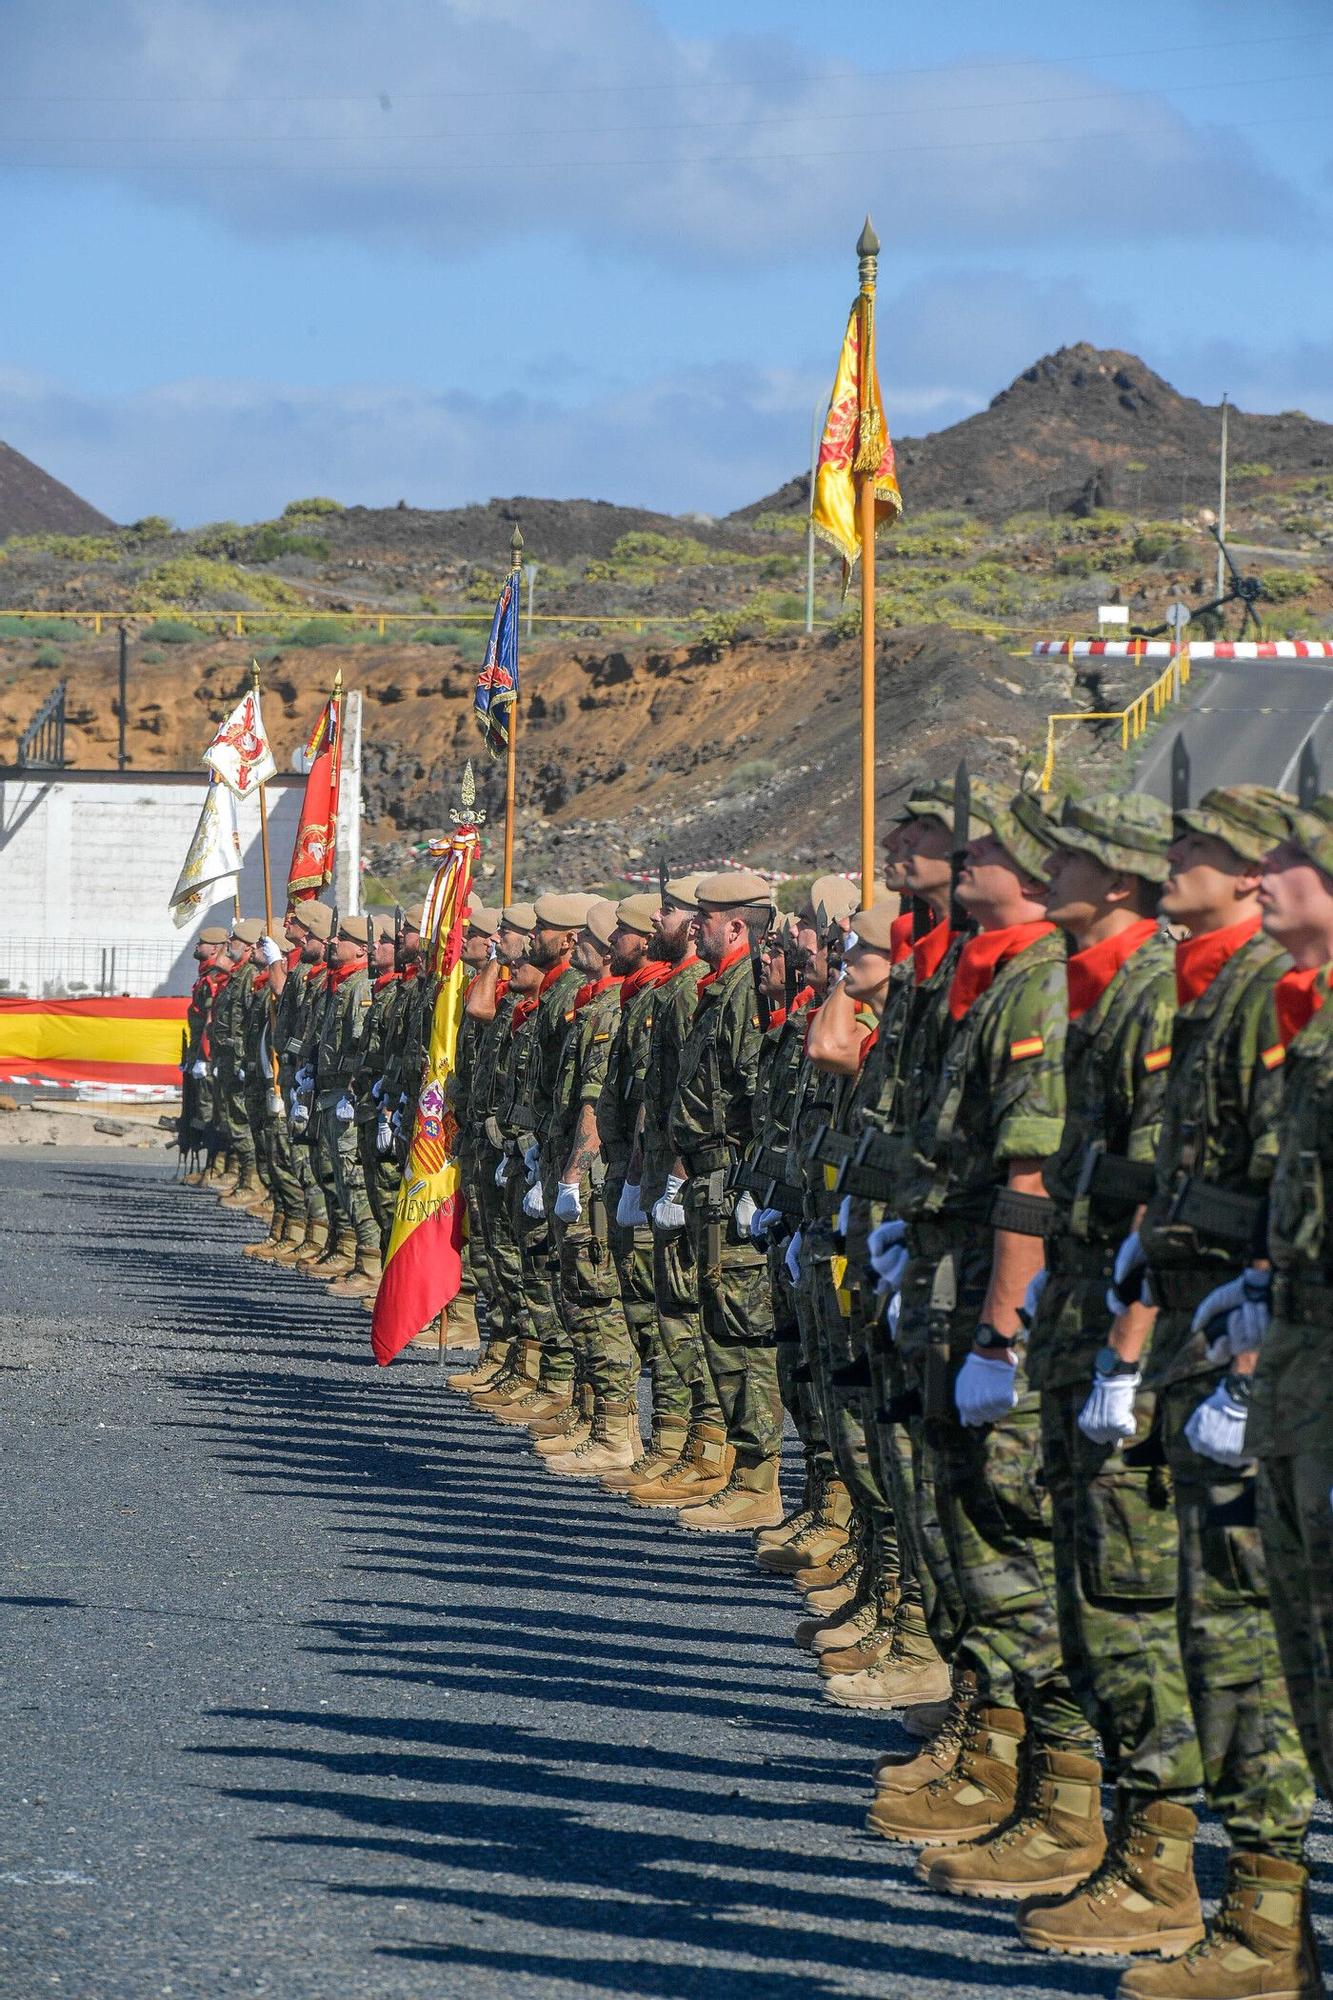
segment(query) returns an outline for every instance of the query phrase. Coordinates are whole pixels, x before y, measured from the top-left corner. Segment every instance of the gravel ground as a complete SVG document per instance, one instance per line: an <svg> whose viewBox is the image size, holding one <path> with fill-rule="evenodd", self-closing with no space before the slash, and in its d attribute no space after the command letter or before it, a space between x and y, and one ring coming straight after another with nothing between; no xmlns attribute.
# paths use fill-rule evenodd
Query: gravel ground
<svg viewBox="0 0 1333 2000"><path fill-rule="evenodd" d="M790 1645L798 1595L754 1568L743 1545L707 1543L540 1471L522 1443L442 1391L435 1362L412 1354L382 1375L369 1362L366 1315L290 1275L262 1276L238 1255L255 1226L173 1183L162 1160L46 1149L0 1156L0 1279L8 1499L0 1692L6 1772L0 1816L0 1995L15 2000L58 1991L88 2000L210 2000L234 1992L292 2000L690 1996L833 2000L845 1995L1112 1994L1115 1969L1024 1953L1003 1907L959 1904L927 1894L898 1855L862 1832L869 1763L896 1727L821 1704L811 1664ZM1324 1939L1333 1931L1333 1848L1325 1814L1315 1846ZM1201 1873L1215 1894L1221 1850L1210 1833Z"/></svg>

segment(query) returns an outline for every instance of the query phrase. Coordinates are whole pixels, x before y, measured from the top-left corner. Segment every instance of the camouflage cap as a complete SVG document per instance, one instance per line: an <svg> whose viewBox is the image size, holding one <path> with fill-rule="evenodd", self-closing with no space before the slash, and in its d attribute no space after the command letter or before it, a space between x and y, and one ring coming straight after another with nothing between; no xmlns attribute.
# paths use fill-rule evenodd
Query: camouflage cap
<svg viewBox="0 0 1333 2000"><path fill-rule="evenodd" d="M971 825L981 820L983 832L991 832L1018 868L1037 881L1044 881L1046 860L1052 847L1050 816L1037 793L1013 793L991 782L973 781L971 789ZM980 837L976 831L970 831L970 840Z"/></svg>
<svg viewBox="0 0 1333 2000"><path fill-rule="evenodd" d="M1127 872L1154 883L1164 883L1168 872L1167 852L1172 834L1171 814L1165 804L1145 794L1099 793L1079 801L1065 797L1058 814L1046 828L1044 836L1062 849L1085 853L1109 869Z"/></svg>
<svg viewBox="0 0 1333 2000"><path fill-rule="evenodd" d="M600 946L606 947L617 924L617 905L609 899L595 899L591 905L583 921L583 927Z"/></svg>
<svg viewBox="0 0 1333 2000"><path fill-rule="evenodd" d="M955 805L954 780L928 780L914 789L905 806L903 818L938 819L951 833L954 825ZM975 839L990 830L989 823L979 818L974 809L969 821L968 840ZM978 787L974 782L973 789L974 802Z"/></svg>
<svg viewBox="0 0 1333 2000"><path fill-rule="evenodd" d="M200 945L216 947L223 945L227 942L229 934L225 927L215 926L204 927L196 942Z"/></svg>
<svg viewBox="0 0 1333 2000"><path fill-rule="evenodd" d="M805 905L812 912L816 928L821 934L827 932L831 925L849 918L859 902L859 885L841 876L829 874L818 877L812 884Z"/></svg>
<svg viewBox="0 0 1333 2000"><path fill-rule="evenodd" d="M879 899L868 909L858 909L851 915L851 928L859 946L887 954L893 945L892 928L900 912L897 898L887 896Z"/></svg>
<svg viewBox="0 0 1333 2000"><path fill-rule="evenodd" d="M1325 794L1314 800L1308 808L1293 809L1288 813L1289 831L1287 837L1323 873L1333 879L1333 795Z"/></svg>
<svg viewBox="0 0 1333 2000"><path fill-rule="evenodd" d="M264 921L258 918L250 919L237 918L232 924L230 936L249 946L256 946L265 932Z"/></svg>
<svg viewBox="0 0 1333 2000"><path fill-rule="evenodd" d="M644 893L624 898L616 907L616 921L622 928L644 937L651 935L660 901L657 896Z"/></svg>
<svg viewBox="0 0 1333 2000"><path fill-rule="evenodd" d="M536 925L557 930L576 930L582 927L590 907L599 899L585 892L562 893L548 892L538 897L534 906Z"/></svg>
<svg viewBox="0 0 1333 2000"><path fill-rule="evenodd" d="M766 910L772 907L772 897L769 883L753 871L727 871L707 876L699 881L696 893L697 906L702 911L741 912L749 910Z"/></svg>
<svg viewBox="0 0 1333 2000"><path fill-rule="evenodd" d="M1175 831L1187 830L1218 838L1244 860L1257 864L1289 835L1292 811L1298 806L1294 796L1254 784L1215 788L1206 793L1195 807L1183 808L1174 814Z"/></svg>
<svg viewBox="0 0 1333 2000"><path fill-rule="evenodd" d="M666 906L693 911L698 909L697 893L700 884L705 878L697 873L669 878L666 882L662 901Z"/></svg>
<svg viewBox="0 0 1333 2000"><path fill-rule="evenodd" d="M526 903L506 905L501 914L500 927L527 934L535 930L537 920L534 906Z"/></svg>

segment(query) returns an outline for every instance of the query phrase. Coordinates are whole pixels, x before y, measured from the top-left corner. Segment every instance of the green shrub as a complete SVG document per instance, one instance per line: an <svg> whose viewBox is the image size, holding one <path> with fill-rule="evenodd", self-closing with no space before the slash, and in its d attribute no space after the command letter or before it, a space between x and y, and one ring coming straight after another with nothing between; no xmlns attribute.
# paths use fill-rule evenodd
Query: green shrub
<svg viewBox="0 0 1333 2000"><path fill-rule="evenodd" d="M285 608L302 604L298 592L275 577L250 575L232 564L191 555L172 558L143 574L131 599L133 609L151 612L176 606L209 609Z"/></svg>
<svg viewBox="0 0 1333 2000"><path fill-rule="evenodd" d="M60 560L79 562L115 561L123 554L120 545L113 539L106 536L47 533L10 536L3 544L4 553L32 552L49 554Z"/></svg>
<svg viewBox="0 0 1333 2000"><path fill-rule="evenodd" d="M142 634L144 639L157 645L176 645L197 642L202 636L201 627L190 621L168 618L155 620Z"/></svg>
<svg viewBox="0 0 1333 2000"><path fill-rule="evenodd" d="M736 613L714 613L702 619L699 626L699 650L706 659L717 660L737 642L745 621Z"/></svg>
<svg viewBox="0 0 1333 2000"><path fill-rule="evenodd" d="M189 536L193 554L206 557L236 559L245 549L251 531L237 523L228 520L204 525Z"/></svg>
<svg viewBox="0 0 1333 2000"><path fill-rule="evenodd" d="M348 643L349 633L339 621L326 617L313 617L283 633L283 643L285 647L311 648L343 645Z"/></svg>
<svg viewBox="0 0 1333 2000"><path fill-rule="evenodd" d="M1269 464L1261 462L1243 462L1231 466L1229 476L1233 479L1266 479L1274 476L1274 468Z"/></svg>
<svg viewBox="0 0 1333 2000"><path fill-rule="evenodd" d="M1266 598L1273 603L1289 602L1311 596L1319 590L1319 579L1311 570L1298 569L1271 569L1261 572L1260 579Z"/></svg>
<svg viewBox="0 0 1333 2000"><path fill-rule="evenodd" d="M47 639L65 641L71 636L71 621L47 618L24 618L14 615L0 615L0 639L16 640Z"/></svg>
<svg viewBox="0 0 1333 2000"><path fill-rule="evenodd" d="M308 498L294 501L287 504L283 511L283 518L319 517L323 516L340 515L346 511L344 504L325 496L313 496Z"/></svg>
<svg viewBox="0 0 1333 2000"><path fill-rule="evenodd" d="M64 655L60 648L52 643L43 643L34 654L33 665L44 668L58 668L63 665Z"/></svg>
<svg viewBox="0 0 1333 2000"><path fill-rule="evenodd" d="M265 523L252 538L248 550L249 560L258 563L267 563L289 555L302 556L321 561L327 560L330 551L328 541L321 536L288 532L274 523Z"/></svg>
<svg viewBox="0 0 1333 2000"><path fill-rule="evenodd" d="M808 517L806 513L797 511L787 512L767 511L756 517L751 525L755 532L785 535L804 535L807 529Z"/></svg>
<svg viewBox="0 0 1333 2000"><path fill-rule="evenodd" d="M154 665L162 663L166 656L160 647L153 645L139 647L138 660L145 664Z"/></svg>
<svg viewBox="0 0 1333 2000"><path fill-rule="evenodd" d="M722 787L723 795L731 795L751 789L773 777L778 769L777 763L769 759L758 758L742 762L733 768Z"/></svg>
<svg viewBox="0 0 1333 2000"><path fill-rule="evenodd" d="M174 532L173 523L166 517L159 515L148 515L132 523L129 532L140 540L150 540L161 539Z"/></svg>

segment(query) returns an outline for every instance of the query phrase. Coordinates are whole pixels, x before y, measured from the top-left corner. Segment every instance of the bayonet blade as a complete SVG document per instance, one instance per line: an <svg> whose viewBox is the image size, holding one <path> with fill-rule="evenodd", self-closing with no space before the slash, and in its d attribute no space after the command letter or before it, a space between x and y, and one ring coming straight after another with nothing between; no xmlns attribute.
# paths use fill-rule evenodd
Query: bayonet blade
<svg viewBox="0 0 1333 2000"><path fill-rule="evenodd" d="M1321 773L1317 754L1314 745L1314 739L1312 731L1301 748L1297 776L1297 795L1301 807L1308 810L1312 807L1321 790Z"/></svg>
<svg viewBox="0 0 1333 2000"><path fill-rule="evenodd" d="M1172 744L1170 778L1171 793L1170 805L1173 812L1181 812L1189 806L1191 791L1191 761L1182 731L1178 732Z"/></svg>

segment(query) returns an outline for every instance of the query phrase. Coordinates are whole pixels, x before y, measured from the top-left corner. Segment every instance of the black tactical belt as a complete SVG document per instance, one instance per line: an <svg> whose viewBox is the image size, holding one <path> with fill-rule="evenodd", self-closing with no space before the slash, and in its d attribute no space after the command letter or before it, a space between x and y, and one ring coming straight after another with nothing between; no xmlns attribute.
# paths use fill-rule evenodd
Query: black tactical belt
<svg viewBox="0 0 1333 2000"><path fill-rule="evenodd" d="M1267 1200L1265 1196L1255 1196L1223 1190L1192 1176L1184 1180L1172 1198L1167 1221L1186 1225L1208 1242L1254 1254L1262 1254L1266 1247L1267 1219Z"/></svg>
<svg viewBox="0 0 1333 2000"><path fill-rule="evenodd" d="M1055 1204L1049 1197L1026 1194L1004 1186L994 1191L987 1220L990 1226L1024 1236L1045 1237L1054 1233L1057 1227L1057 1212Z"/></svg>
<svg viewBox="0 0 1333 2000"><path fill-rule="evenodd" d="M787 1167L787 1153L773 1148L758 1147L748 1159L752 1186L766 1181L785 1182Z"/></svg>

